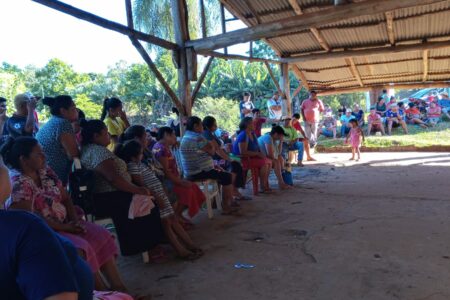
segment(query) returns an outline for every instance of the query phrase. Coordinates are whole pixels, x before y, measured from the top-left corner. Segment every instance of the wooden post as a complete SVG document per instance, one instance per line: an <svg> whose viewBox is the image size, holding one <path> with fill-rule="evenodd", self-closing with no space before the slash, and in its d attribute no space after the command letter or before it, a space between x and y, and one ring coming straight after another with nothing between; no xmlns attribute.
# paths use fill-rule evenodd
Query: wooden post
<svg viewBox="0 0 450 300"><path fill-rule="evenodd" d="M223 34L226 33L226 29L225 12L224 4L220 3L220 8L221 20L222 32ZM228 54L228 50L226 46L224 49L224 53L227 54Z"/></svg>
<svg viewBox="0 0 450 300"><path fill-rule="evenodd" d="M283 92L278 81L276 79L268 62L264 62L265 65L272 80L279 94L283 97Z"/></svg>
<svg viewBox="0 0 450 300"><path fill-rule="evenodd" d="M180 111L180 120L187 116L191 116L192 109L191 90L191 85L188 76L188 64L186 54L185 42L189 40L188 21L188 15L186 1L184 0L171 0L171 9L176 43L179 48L177 57L179 61L178 67L178 96L184 108L183 112Z"/></svg>
<svg viewBox="0 0 450 300"><path fill-rule="evenodd" d="M288 64L281 64L280 67L281 72L281 76L280 85L283 92L283 98L285 102L285 106L286 110L283 113L288 116L292 116L292 105L290 89L289 72L289 68Z"/></svg>
<svg viewBox="0 0 450 300"><path fill-rule="evenodd" d="M206 20L206 16L205 9L204 0L199 0L200 14L201 20L202 38L206 38L207 36Z"/></svg>

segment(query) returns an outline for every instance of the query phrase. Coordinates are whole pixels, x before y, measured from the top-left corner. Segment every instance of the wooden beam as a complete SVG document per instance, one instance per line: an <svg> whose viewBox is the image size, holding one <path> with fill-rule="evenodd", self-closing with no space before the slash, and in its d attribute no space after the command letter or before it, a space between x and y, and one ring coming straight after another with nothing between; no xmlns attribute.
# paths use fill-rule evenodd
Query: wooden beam
<svg viewBox="0 0 450 300"><path fill-rule="evenodd" d="M280 86L278 81L276 79L268 62L264 62L265 65L274 84L277 90L281 97L282 96L284 95L284 94Z"/></svg>
<svg viewBox="0 0 450 300"><path fill-rule="evenodd" d="M209 58L206 65L205 66L200 77L197 82L192 94L191 99L192 97L192 104L194 105L197 95L202 85L207 74L214 57L209 57Z"/></svg>
<svg viewBox="0 0 450 300"><path fill-rule="evenodd" d="M395 45L394 25L394 13L391 11L387 12L385 12L386 22L386 29L388 34L389 40L391 45Z"/></svg>
<svg viewBox="0 0 450 300"><path fill-rule="evenodd" d="M356 50L334 51L326 53L319 53L299 56L295 56L281 59L283 62L292 63L296 63L305 61L309 61L341 58L358 57L374 55L381 55L398 53L414 51L420 51L427 50L440 49L450 47L450 41L445 41L441 42L426 42L418 44L404 45L391 46L385 47L377 47L366 49L360 50Z"/></svg>
<svg viewBox="0 0 450 300"><path fill-rule="evenodd" d="M354 60L351 58L347 58L346 61L347 65L348 65L351 72L355 78L358 82L361 87L365 85L364 84L362 80L359 72L356 66L355 65Z"/></svg>
<svg viewBox="0 0 450 300"><path fill-rule="evenodd" d="M200 13L201 25L202 34L202 38L206 38L207 36L206 18L206 14L205 9L204 0L199 0Z"/></svg>
<svg viewBox="0 0 450 300"><path fill-rule="evenodd" d="M422 81L424 82L428 81L427 80L429 69L429 62L428 58L429 54L429 50L424 50L423 53L423 77Z"/></svg>
<svg viewBox="0 0 450 300"><path fill-rule="evenodd" d="M244 0L245 3L254 17L256 18L257 24L261 24L262 22L261 23L261 19L258 14L258 13L254 7L251 2L253 0Z"/></svg>
<svg viewBox="0 0 450 300"><path fill-rule="evenodd" d="M289 69L289 68L288 64L282 64L281 66L280 64L281 76L282 74L281 79L282 84L281 84L284 96L287 116L292 116L292 99L290 91Z"/></svg>
<svg viewBox="0 0 450 300"><path fill-rule="evenodd" d="M292 98L296 97L299 93L301 90L303 86L302 87L302 83L303 82L299 81L299 84L295 91L293 93L291 97Z"/></svg>
<svg viewBox="0 0 450 300"><path fill-rule="evenodd" d="M330 46L328 44L325 40L321 33L320 32L317 28L314 27L310 29L311 32L319 43L324 50L329 51L331 50Z"/></svg>
<svg viewBox="0 0 450 300"><path fill-rule="evenodd" d="M56 0L31 0L33 1L74 17L102 27L128 36L129 37L133 36L137 39L146 42L162 47L166 49L173 50L177 49L177 45L173 43L157 37L155 36L131 29L123 25L103 18L75 7Z"/></svg>
<svg viewBox="0 0 450 300"><path fill-rule="evenodd" d="M198 54L206 56L211 56L224 59L227 60L241 60L251 62L266 62L274 64L281 64L282 62L278 60L264 59L265 58L249 57L240 55L230 54L226 54L214 51L209 51L211 52L203 52Z"/></svg>
<svg viewBox="0 0 450 300"><path fill-rule="evenodd" d="M381 13L398 9L424 5L442 2L442 0L366 0L366 1L333 7L322 11L310 13L262 24L249 28L241 29L226 33L202 39L195 40L187 42L187 46L194 47L196 51L219 49L236 44L264 38L274 37L285 33L302 30L352 18Z"/></svg>
<svg viewBox="0 0 450 300"><path fill-rule="evenodd" d="M220 4L220 10L221 20L222 34L226 34L226 27L225 16L225 12L224 5L222 4ZM227 54L228 54L228 50L226 46L222 48L224 48L224 53Z"/></svg>
<svg viewBox="0 0 450 300"><path fill-rule="evenodd" d="M298 67L297 65L291 65L291 68L298 79L300 79L303 85L308 91L310 90L310 86L308 82L308 81L303 73Z"/></svg>
<svg viewBox="0 0 450 300"><path fill-rule="evenodd" d="M363 87L355 88L340 89L330 90L318 90L318 94L321 96L331 95L338 94L352 93L372 90L393 89L391 88L400 89L413 89L430 88L434 87L435 88L443 88L450 87L450 81L438 81L440 82L420 83L397 84L391 85L367 85Z"/></svg>
<svg viewBox="0 0 450 300"><path fill-rule="evenodd" d="M303 13L303 12L300 6L297 1L298 0L288 0L288 1L290 5L294 10L297 15L302 15Z"/></svg>

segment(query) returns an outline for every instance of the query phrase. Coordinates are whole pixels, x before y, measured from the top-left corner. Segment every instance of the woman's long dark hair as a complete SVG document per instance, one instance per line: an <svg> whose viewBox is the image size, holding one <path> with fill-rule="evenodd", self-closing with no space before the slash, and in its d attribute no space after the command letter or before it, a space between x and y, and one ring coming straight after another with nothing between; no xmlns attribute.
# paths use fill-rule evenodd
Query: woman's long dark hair
<svg viewBox="0 0 450 300"><path fill-rule="evenodd" d="M238 134L243 131L245 131L250 123L253 122L253 118L251 117L244 117L241 121L239 125L239 129Z"/></svg>
<svg viewBox="0 0 450 300"><path fill-rule="evenodd" d="M63 108L67 110L74 104L72 97L71 97L67 95L58 95L60 96L52 97L47 97L43 98L42 103L45 105L50 107L50 113L55 116L60 116L61 114L60 109Z"/></svg>
<svg viewBox="0 0 450 300"><path fill-rule="evenodd" d="M82 129L81 131L82 145L87 145L92 143L95 134L100 134L102 130L106 129L106 125L102 121L98 120L93 120L85 121L87 120L83 120L79 123Z"/></svg>
<svg viewBox="0 0 450 300"><path fill-rule="evenodd" d="M129 140L122 144L118 144L115 148L114 152L116 155L127 163L131 161L131 159L137 156L141 153L143 147L142 146L138 141L134 140Z"/></svg>
<svg viewBox="0 0 450 300"><path fill-rule="evenodd" d="M147 135L145 127L141 125L133 125L128 128L125 131L119 138L119 142L121 143L138 138L140 139Z"/></svg>
<svg viewBox="0 0 450 300"><path fill-rule="evenodd" d="M23 137L14 138L10 137L3 143L0 149L0 153L2 156L6 165L10 168L19 170L21 169L20 160L21 157L29 157L34 147L39 144L35 138L23 136Z"/></svg>
<svg viewBox="0 0 450 300"><path fill-rule="evenodd" d="M100 120L103 121L106 117L108 113L109 109L114 109L122 105L122 101L118 98L114 97L110 97L112 98L108 98L104 99L103 104L102 112Z"/></svg>
<svg viewBox="0 0 450 300"><path fill-rule="evenodd" d="M159 141L163 139L166 134L170 134L169 135L174 133L174 130L172 128L166 126L159 128L159 129L157 133L156 140Z"/></svg>

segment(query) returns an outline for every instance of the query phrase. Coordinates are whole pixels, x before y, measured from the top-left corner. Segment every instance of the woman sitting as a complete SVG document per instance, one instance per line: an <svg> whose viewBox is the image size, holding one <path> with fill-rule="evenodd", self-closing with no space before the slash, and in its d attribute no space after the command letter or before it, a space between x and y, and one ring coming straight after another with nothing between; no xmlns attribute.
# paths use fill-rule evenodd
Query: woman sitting
<svg viewBox="0 0 450 300"><path fill-rule="evenodd" d="M52 116L49 120L39 131L36 137L42 147L45 154L48 159L47 163L52 168L64 185L66 185L70 171L73 158L79 157L79 151L74 131L72 127L72 122L78 121L78 111L71 97L69 96L58 96L54 98L47 97L42 100L45 105L49 106Z"/></svg>
<svg viewBox="0 0 450 300"><path fill-rule="evenodd" d="M167 237L181 259L192 260L199 258L204 253L200 249L196 247L187 233L174 216L174 211L164 190L161 183L153 171L146 165L142 161L144 149L144 145L135 140L131 140L121 144L117 144L115 153L127 163L128 171L132 178L133 183L139 186L147 187L151 191L157 202L160 211L163 227Z"/></svg>
<svg viewBox="0 0 450 300"><path fill-rule="evenodd" d="M9 209L21 209L36 213L42 217L52 229L69 239L82 254L90 266L95 276L96 289L101 290L107 289L100 274L100 270L106 278L112 290L126 291L125 286L120 277L115 261L118 251L113 236L102 227L82 220L76 213L69 195L52 169L46 165L46 157L37 140L31 137L22 137L15 139L11 138L2 146L1 154L5 159L5 163L12 169L11 176L13 187L12 194L4 206Z"/></svg>
<svg viewBox="0 0 450 300"><path fill-rule="evenodd" d="M232 151L234 155L241 157L242 166L246 170L257 169L263 193L270 193L271 191L267 183L269 174L269 166L271 163L266 160L264 154L260 150L257 138L253 131L254 131L253 119L250 117L245 117L241 122L239 126L240 131L234 143L233 144ZM259 192L254 190L256 196ZM256 176L255 175L253 180L255 180Z"/></svg>
<svg viewBox="0 0 450 300"><path fill-rule="evenodd" d="M183 217L182 213L185 207L188 207L188 212L190 217L196 216L202 204L205 200L205 197L203 193L195 183L182 179L179 172L175 158L170 150L177 142L174 130L168 127L161 127L158 132L157 137L157 142L153 148L153 154L156 161L160 164L165 176L164 184L166 188L174 192L178 201L174 205L176 215L178 219L186 224L191 224L190 221Z"/></svg>
<svg viewBox="0 0 450 300"><path fill-rule="evenodd" d="M93 200L93 209L97 217L111 217L115 226L122 255L133 255L147 251L159 244L162 238L162 230L160 217L158 208L153 208L150 214L141 217L130 219L129 214L130 205L135 194L140 195L150 195L150 191L146 188L137 186L131 183L131 177L128 173L126 163L106 148L110 143L110 137L107 129L104 123L99 120L92 120L81 124L82 128L82 148L81 161L85 168L95 171L95 184ZM153 260L158 259L165 259L161 252L152 256Z"/></svg>
<svg viewBox="0 0 450 300"><path fill-rule="evenodd" d="M215 154L213 158L216 165L232 173L233 195L236 200L251 200L251 198L243 196L238 189L241 188L245 188L245 183L243 171L240 162L231 158L225 151L222 147L222 141L214 134L217 129L217 122L215 118L211 116L208 116L203 119L202 124L204 128L203 136L212 144L215 150Z"/></svg>

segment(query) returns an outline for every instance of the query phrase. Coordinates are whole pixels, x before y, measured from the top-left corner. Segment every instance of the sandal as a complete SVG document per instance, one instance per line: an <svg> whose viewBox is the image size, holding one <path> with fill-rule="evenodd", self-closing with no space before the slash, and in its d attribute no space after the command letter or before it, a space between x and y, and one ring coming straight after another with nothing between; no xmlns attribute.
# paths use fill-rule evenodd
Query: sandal
<svg viewBox="0 0 450 300"><path fill-rule="evenodd" d="M197 253L192 252L192 253L189 254L184 256L178 255L177 258L181 260L188 261L193 261L198 259L202 255L200 255Z"/></svg>

